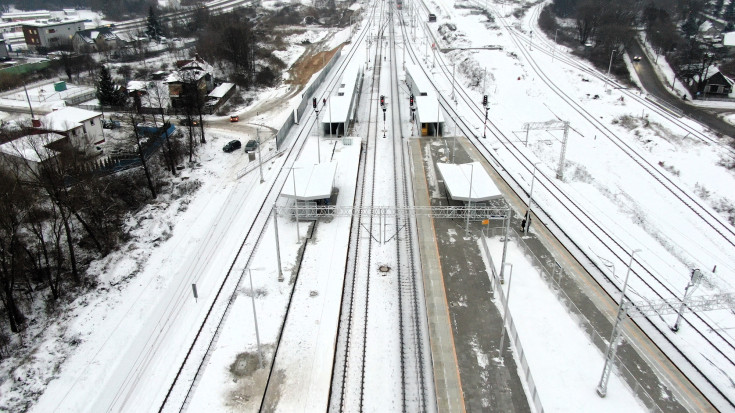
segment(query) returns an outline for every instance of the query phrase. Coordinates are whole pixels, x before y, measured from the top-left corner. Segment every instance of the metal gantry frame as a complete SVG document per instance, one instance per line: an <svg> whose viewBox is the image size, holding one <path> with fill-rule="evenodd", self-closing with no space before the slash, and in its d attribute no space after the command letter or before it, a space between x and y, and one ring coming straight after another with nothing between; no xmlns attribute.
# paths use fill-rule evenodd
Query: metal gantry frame
<svg viewBox="0 0 735 413"><path fill-rule="evenodd" d="M523 128L526 133L525 146L528 146L528 136L530 130L563 130L564 132L560 154L559 163L557 170L557 179L563 180L563 172L568 139L569 121L551 120L553 121L524 123Z"/></svg>

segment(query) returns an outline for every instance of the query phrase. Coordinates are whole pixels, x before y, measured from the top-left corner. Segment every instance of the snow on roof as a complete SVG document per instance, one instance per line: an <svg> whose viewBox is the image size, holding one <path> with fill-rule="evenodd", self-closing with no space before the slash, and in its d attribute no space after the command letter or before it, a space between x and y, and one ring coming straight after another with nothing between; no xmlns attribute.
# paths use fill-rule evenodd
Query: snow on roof
<svg viewBox="0 0 735 413"><path fill-rule="evenodd" d="M142 81L132 80L134 81L129 81L126 86L127 90L130 91L143 91L147 90L147 83L146 81Z"/></svg>
<svg viewBox="0 0 735 413"><path fill-rule="evenodd" d="M73 107L66 107L50 113L41 118L41 122L44 127L54 131L67 131L78 127L80 123L92 118L101 116L101 113L95 112Z"/></svg>
<svg viewBox="0 0 735 413"><path fill-rule="evenodd" d="M723 45L728 46L735 46L735 31L733 32L729 32L724 34L723 39Z"/></svg>
<svg viewBox="0 0 735 413"><path fill-rule="evenodd" d="M413 90L414 95L417 96L424 94L428 95L433 94L435 89L426 77L421 69L418 65L414 64L406 63L406 76L412 79L414 84L418 90Z"/></svg>
<svg viewBox="0 0 735 413"><path fill-rule="evenodd" d="M420 123L435 123L437 122L442 123L445 121L442 113L439 107L439 102L433 94L429 96L415 96L416 114L417 118Z"/></svg>
<svg viewBox="0 0 735 413"><path fill-rule="evenodd" d="M280 194L287 198L295 198L302 201L330 198L337 166L336 162L316 164L308 162L296 162ZM295 184L296 195L294 195L294 186ZM293 181L295 175L295 182Z"/></svg>
<svg viewBox="0 0 735 413"><path fill-rule="evenodd" d="M235 85L232 83L223 83L215 88L210 92L208 96L210 97L217 98L221 98L225 96L230 90Z"/></svg>
<svg viewBox="0 0 735 413"><path fill-rule="evenodd" d="M65 136L54 133L49 133L42 135L28 135L0 145L0 152L35 162L41 162L57 155L57 152L47 148L46 145L65 138Z"/></svg>
<svg viewBox="0 0 735 413"><path fill-rule="evenodd" d="M72 19L56 21L47 20L31 22L24 22L23 25L28 26L41 28L46 27L51 27L70 24L81 23L83 24L87 19L83 19L80 18L76 19Z"/></svg>
<svg viewBox="0 0 735 413"><path fill-rule="evenodd" d="M453 200L479 202L503 198L497 187L488 174L479 162L473 162L465 164L453 164L437 163L437 167L441 175L444 180L447 191ZM472 193L470 197L470 184Z"/></svg>
<svg viewBox="0 0 735 413"><path fill-rule="evenodd" d="M361 65L350 65L343 73L337 93L337 95L333 95L328 98L327 105L322 116L322 124L337 123L347 123L352 101L356 87L356 83L361 70Z"/></svg>

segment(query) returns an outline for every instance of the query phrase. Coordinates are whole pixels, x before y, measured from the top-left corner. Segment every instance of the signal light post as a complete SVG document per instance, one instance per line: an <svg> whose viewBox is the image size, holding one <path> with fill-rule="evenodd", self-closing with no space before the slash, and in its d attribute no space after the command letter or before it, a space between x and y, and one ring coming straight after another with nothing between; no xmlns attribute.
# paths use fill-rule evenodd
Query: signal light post
<svg viewBox="0 0 735 413"><path fill-rule="evenodd" d="M387 109L385 105L385 97L386 96L382 95L380 97L380 105L382 108L383 113L384 127L383 131L384 133L383 138L386 138L386 111Z"/></svg>

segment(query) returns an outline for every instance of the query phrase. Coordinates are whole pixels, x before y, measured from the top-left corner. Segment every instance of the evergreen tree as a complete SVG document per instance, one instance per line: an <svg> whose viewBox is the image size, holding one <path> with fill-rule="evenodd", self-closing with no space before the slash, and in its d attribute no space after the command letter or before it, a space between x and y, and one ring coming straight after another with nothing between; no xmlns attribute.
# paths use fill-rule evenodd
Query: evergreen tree
<svg viewBox="0 0 735 413"><path fill-rule="evenodd" d="M725 9L723 17L724 17L727 22L731 23L735 22L735 0L731 0Z"/></svg>
<svg viewBox="0 0 735 413"><path fill-rule="evenodd" d="M99 78L97 82L97 90L96 95L101 105L106 106L124 106L127 97L125 93L118 89L113 81L109 70L104 65L100 65Z"/></svg>
<svg viewBox="0 0 735 413"><path fill-rule="evenodd" d="M163 33L162 28L157 16L156 16L154 7L150 5L149 11L149 15L147 19L146 35L151 39L155 40L159 40Z"/></svg>

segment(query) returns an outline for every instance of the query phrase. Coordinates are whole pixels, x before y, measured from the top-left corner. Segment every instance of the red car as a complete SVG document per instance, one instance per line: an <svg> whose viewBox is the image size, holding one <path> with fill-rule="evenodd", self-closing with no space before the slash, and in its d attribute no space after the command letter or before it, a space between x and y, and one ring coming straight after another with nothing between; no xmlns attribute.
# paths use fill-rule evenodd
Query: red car
<svg viewBox="0 0 735 413"><path fill-rule="evenodd" d="M233 115L231 116L230 117L230 122L238 122L239 120L239 116L237 115Z"/></svg>

